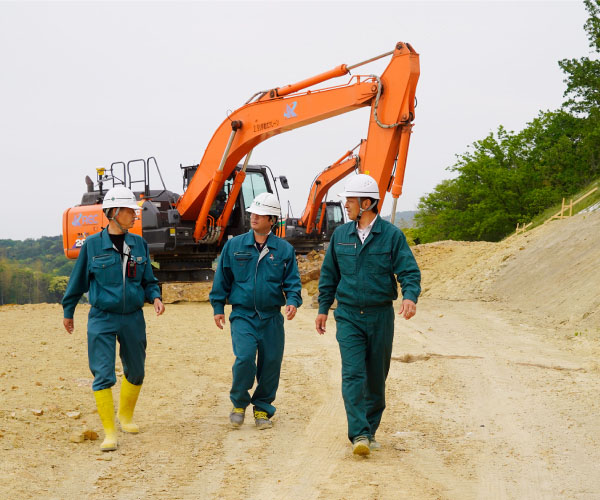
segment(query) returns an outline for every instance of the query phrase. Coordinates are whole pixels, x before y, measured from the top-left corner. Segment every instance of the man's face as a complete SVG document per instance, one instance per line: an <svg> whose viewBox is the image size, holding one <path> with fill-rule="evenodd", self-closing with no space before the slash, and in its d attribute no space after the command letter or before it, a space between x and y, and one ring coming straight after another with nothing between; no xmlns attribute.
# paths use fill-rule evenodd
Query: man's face
<svg viewBox="0 0 600 500"><path fill-rule="evenodd" d="M360 209L359 201L358 197L347 197L346 201L344 206L347 212L347 214L350 220L355 220L358 216Z"/></svg>
<svg viewBox="0 0 600 500"><path fill-rule="evenodd" d="M268 233L271 229L272 223L272 216L264 215L260 215L252 213L250 215L250 220L252 229L258 233L264 234Z"/></svg>
<svg viewBox="0 0 600 500"><path fill-rule="evenodd" d="M130 208L126 207L121 207L118 214L115 218L118 223L125 229L129 229L133 226L136 219L136 214L134 210Z"/></svg>

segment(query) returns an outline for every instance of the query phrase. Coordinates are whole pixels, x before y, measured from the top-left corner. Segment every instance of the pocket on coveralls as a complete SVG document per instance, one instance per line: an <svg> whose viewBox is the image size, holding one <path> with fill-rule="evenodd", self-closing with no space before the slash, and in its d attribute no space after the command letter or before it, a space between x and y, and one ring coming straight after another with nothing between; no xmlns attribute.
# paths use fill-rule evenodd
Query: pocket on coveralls
<svg viewBox="0 0 600 500"><path fill-rule="evenodd" d="M350 274L352 275L356 273L356 265L357 261L356 256L357 251L355 243L337 243L335 247L335 251L341 275L342 274Z"/></svg>
<svg viewBox="0 0 600 500"><path fill-rule="evenodd" d="M391 271L391 253L390 249L383 247L371 247L368 252L367 267L368 271L373 274L389 274Z"/></svg>
<svg viewBox="0 0 600 500"><path fill-rule="evenodd" d="M109 254L104 254L92 257L91 271L97 281L102 285L121 284L123 279L121 260L116 252Z"/></svg>
<svg viewBox="0 0 600 500"><path fill-rule="evenodd" d="M285 262L281 260L274 258L266 257L266 268L267 270L266 275L266 279L271 282L280 283L283 281L284 270L285 268Z"/></svg>
<svg viewBox="0 0 600 500"><path fill-rule="evenodd" d="M232 261L232 270L235 280L241 282L247 281L250 277L252 270L251 260L252 258L252 254L248 252L235 252Z"/></svg>

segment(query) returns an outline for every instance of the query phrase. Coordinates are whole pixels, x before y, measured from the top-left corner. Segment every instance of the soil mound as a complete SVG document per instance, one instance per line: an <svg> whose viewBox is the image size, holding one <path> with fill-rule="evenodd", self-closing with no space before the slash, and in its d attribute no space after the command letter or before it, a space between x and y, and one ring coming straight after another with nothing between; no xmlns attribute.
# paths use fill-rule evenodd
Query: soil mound
<svg viewBox="0 0 600 500"><path fill-rule="evenodd" d="M600 212L593 212L547 223L529 232L512 236L498 243L445 241L415 246L413 250L423 273L423 296L451 300L503 301L518 310L542 316L549 320L586 327L597 325L600 317Z"/></svg>

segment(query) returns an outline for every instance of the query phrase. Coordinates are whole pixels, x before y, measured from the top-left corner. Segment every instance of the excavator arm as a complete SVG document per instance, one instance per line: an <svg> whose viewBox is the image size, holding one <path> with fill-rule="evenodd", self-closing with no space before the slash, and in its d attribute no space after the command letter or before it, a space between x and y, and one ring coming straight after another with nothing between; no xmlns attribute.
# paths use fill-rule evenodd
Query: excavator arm
<svg viewBox="0 0 600 500"><path fill-rule="evenodd" d="M319 226L321 226L325 218L324 208L322 202L330 187L346 176L354 170L359 169L361 154L364 154L364 146L367 142L362 140L359 145L361 148L358 156L353 155L353 150L348 151L334 163L322 171L313 182L311 187L306 206L300 219L298 225L305 228L308 235L315 229L315 222L320 208L322 215Z"/></svg>
<svg viewBox="0 0 600 500"><path fill-rule="evenodd" d="M213 243L220 240L229 215L225 209L216 223L209 223L209 211L224 183L244 156L249 155L258 144L276 135L367 106L371 106L369 129L362 164L362 171L374 177L380 187L382 200L387 190L396 198L401 194L406 158L414 113L415 94L419 73L419 56L409 44L399 42L393 51L352 66L341 65L327 72L291 85L261 93L256 101L250 102L233 112L219 127L211 139L196 172L187 189L177 202L177 209L183 220L195 220L194 239L201 243ZM391 60L381 77L355 75L344 85L316 90L300 91L318 83L347 74L351 69L391 54Z"/></svg>

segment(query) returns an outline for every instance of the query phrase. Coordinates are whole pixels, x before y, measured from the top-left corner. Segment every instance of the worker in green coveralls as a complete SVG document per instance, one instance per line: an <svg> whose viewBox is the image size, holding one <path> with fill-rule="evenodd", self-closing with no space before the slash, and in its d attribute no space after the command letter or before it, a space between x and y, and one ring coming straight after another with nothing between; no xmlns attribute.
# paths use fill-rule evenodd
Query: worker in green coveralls
<svg viewBox="0 0 600 500"><path fill-rule="evenodd" d="M161 315L165 309L161 299L158 282L153 273L147 244L142 237L128 232L134 224L139 207L134 193L124 186L117 186L106 192L102 206L109 223L104 230L87 238L81 249L62 301L64 312L63 324L69 334L74 330L74 310L82 295L89 291L89 301L91 306L88 317L87 332L89 365L94 378L92 386L99 414L104 430L105 438L100 447L102 451L114 451L118 445L115 421L112 387L116 383L115 364L116 340L120 345L119 351L124 371L117 414L121 429L129 433L139 433L139 428L132 420L135 407L145 374L146 334L143 307L145 301L152 303L157 315Z"/></svg>
<svg viewBox="0 0 600 500"><path fill-rule="evenodd" d="M233 407L229 417L232 427L237 428L243 425L246 407L252 404L256 428L262 430L272 427L271 418L276 410L273 405L278 387L284 348L284 319L280 310L284 306L287 320L293 319L301 302L301 283L294 249L288 242L277 237L271 232L280 214L280 205L277 196L267 192L257 195L248 210L251 215L251 230L227 241L221 253L209 298L214 312L214 320L218 328L222 329L225 321L224 308L226 301L233 306L230 317L232 342L235 359L230 397ZM249 393L256 378L257 385L251 397Z"/></svg>
<svg viewBox="0 0 600 500"><path fill-rule="evenodd" d="M337 228L332 235L321 270L319 285L319 309L315 327L320 335L325 333L328 312L335 299L339 302L334 314L342 363L342 393L348 421L348 435L355 455L366 455L381 447L375 438L385 406L385 383L390 365L394 332L394 316L393 301L398 298L397 282L401 284L403 299L399 314L407 320L415 315L417 299L420 293L420 270L401 230L381 218L376 212L380 197L378 184L370 175L360 174L349 179L341 196L346 198L345 208L351 221Z"/></svg>

